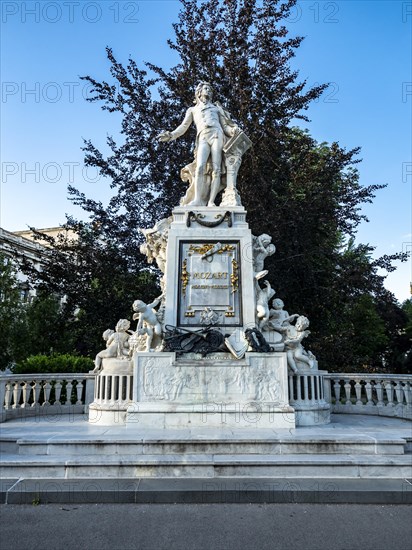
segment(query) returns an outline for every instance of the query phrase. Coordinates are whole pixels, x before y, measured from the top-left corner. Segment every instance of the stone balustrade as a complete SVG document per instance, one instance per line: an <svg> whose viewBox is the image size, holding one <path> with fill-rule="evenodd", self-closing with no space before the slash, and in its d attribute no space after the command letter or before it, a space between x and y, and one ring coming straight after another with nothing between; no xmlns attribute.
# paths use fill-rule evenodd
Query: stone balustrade
<svg viewBox="0 0 412 550"><path fill-rule="evenodd" d="M368 414L372 415L391 416L412 419L412 375L374 374L346 373L327 373L325 377L325 399L331 403L333 413Z"/></svg>
<svg viewBox="0 0 412 550"><path fill-rule="evenodd" d="M22 375L4 374L0 375L0 422L12 418L45 414L54 415L58 414L79 413L87 412L89 404L93 401L95 376L91 373L46 374L28 374Z"/></svg>
<svg viewBox="0 0 412 550"><path fill-rule="evenodd" d="M326 424L330 422L330 404L325 398L324 379L327 371L316 371L309 370L296 373L290 373L288 378L289 392L289 403L295 409L297 426L308 426L313 425Z"/></svg>
<svg viewBox="0 0 412 550"><path fill-rule="evenodd" d="M330 413L342 413L390 416L412 419L412 375L371 374L349 373L328 373L324 371L308 371L297 374L290 374L288 380L290 405L296 410L296 422L298 426L328 423ZM88 412L90 403L96 409L125 411L133 396L133 377L129 365L124 364L125 372L115 374L110 372L102 373L96 377L93 373L69 374L54 374L0 375L0 423L11 418L45 414L50 415Z"/></svg>

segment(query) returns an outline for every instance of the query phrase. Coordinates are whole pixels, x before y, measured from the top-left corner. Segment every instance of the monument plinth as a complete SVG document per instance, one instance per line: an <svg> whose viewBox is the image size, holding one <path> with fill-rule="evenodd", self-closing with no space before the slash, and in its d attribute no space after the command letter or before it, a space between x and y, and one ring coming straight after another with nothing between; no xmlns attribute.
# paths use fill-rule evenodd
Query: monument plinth
<svg viewBox="0 0 412 550"><path fill-rule="evenodd" d="M250 288L253 282L252 234L246 222L246 213L242 206L228 209L204 207L204 208L179 207L174 209L168 236L166 277L166 294L165 325L195 329L204 326L205 322L202 317L207 307L215 313L215 321L213 325L224 333L238 327L255 327L255 300Z"/></svg>

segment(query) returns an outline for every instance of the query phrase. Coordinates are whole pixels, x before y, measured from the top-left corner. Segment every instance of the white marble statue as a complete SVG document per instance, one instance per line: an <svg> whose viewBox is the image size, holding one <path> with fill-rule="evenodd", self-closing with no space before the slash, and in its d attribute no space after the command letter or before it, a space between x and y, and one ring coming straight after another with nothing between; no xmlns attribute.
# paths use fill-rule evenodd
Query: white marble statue
<svg viewBox="0 0 412 550"><path fill-rule="evenodd" d="M264 269L264 262L267 257L272 255L276 252L276 248L274 244L272 244L272 239L268 234L263 234L257 237L253 235L252 247L253 245L253 264L255 276L258 279L266 275L268 271Z"/></svg>
<svg viewBox="0 0 412 550"><path fill-rule="evenodd" d="M301 343L303 339L307 337L311 333L307 329L309 325L309 320L304 316L298 316L295 325L287 323L285 325L284 341L286 349L288 365L293 372L299 372L300 369L311 368L317 368L317 362L315 357L311 352L307 352Z"/></svg>
<svg viewBox="0 0 412 550"><path fill-rule="evenodd" d="M279 298L277 298L272 301L272 307L269 312L269 319L267 325L267 329L272 329L282 333L284 332L285 326L291 323L300 316L297 314L290 315L284 308L284 302Z"/></svg>
<svg viewBox="0 0 412 550"><path fill-rule="evenodd" d="M151 351L160 345L162 333L162 327L157 315L156 311L154 308L159 305L163 297L163 293L151 303L147 304L140 300L135 300L132 307L134 311L133 320L138 319L138 322L136 332L137 336L141 336L146 335L146 340L145 351Z"/></svg>
<svg viewBox="0 0 412 550"><path fill-rule="evenodd" d="M156 223L154 227L149 229L139 229L146 239L146 243L142 244L140 248L140 251L147 256L148 263L152 263L156 260L157 265L162 272L165 273L166 261L166 253L169 229L172 219L170 218L164 218Z"/></svg>
<svg viewBox="0 0 412 550"><path fill-rule="evenodd" d="M259 330L263 330L267 323L269 319L269 303L270 299L274 296L275 292L268 281L264 281L265 288L261 289L257 283L256 284L257 291L256 294L257 300L256 313L257 323Z"/></svg>
<svg viewBox="0 0 412 550"><path fill-rule="evenodd" d="M103 339L106 340L106 349L101 351L96 355L94 373L97 373L101 370L103 359L108 358L126 358L129 354L129 335L127 331L130 327L130 322L125 319L120 319L117 324L115 331L108 329L102 335Z"/></svg>
<svg viewBox="0 0 412 550"><path fill-rule="evenodd" d="M181 201L181 205L202 206L215 206L215 199L219 191L223 188L222 179L222 172L226 171L223 155L225 144L238 134L243 134L237 125L232 121L228 112L217 102L213 102L213 91L211 85L206 82L199 82L195 92L195 105L189 108L181 125L171 132L165 131L159 134L158 139L165 142L172 141L183 135L193 122L196 126L197 134L195 149L195 161L183 169L181 174L183 181L188 181L190 185L185 197Z"/></svg>

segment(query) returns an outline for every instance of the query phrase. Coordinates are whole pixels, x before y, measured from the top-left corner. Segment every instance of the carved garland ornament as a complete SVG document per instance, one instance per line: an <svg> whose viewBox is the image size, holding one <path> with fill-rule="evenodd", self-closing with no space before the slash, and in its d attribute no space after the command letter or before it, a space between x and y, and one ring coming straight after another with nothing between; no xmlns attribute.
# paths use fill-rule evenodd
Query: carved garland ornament
<svg viewBox="0 0 412 550"><path fill-rule="evenodd" d="M225 221L228 223L228 227L232 227L233 223L231 213L230 211L226 211L225 214L217 214L215 217L217 221L213 222L204 220L205 215L191 211L187 215L186 223L187 227L190 227L192 221L196 221L200 225L206 227L217 227Z"/></svg>

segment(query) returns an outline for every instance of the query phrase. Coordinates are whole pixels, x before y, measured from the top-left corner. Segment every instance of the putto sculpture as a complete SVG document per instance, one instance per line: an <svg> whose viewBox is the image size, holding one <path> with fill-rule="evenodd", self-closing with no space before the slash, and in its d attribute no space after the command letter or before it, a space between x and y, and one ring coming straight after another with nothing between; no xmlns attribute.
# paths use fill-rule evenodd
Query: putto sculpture
<svg viewBox="0 0 412 550"><path fill-rule="evenodd" d="M189 108L181 125L172 131L163 131L158 135L158 139L163 142L168 142L176 139L184 134L194 121L197 133L194 156L196 160L182 169L181 176L184 181L188 181L190 185L185 196L181 201L182 205L214 207L217 193L225 187L222 176L228 172L226 179L226 185L231 188L231 192L235 193L235 181L242 154L252 145L249 140L233 120L230 115L219 102L213 102L213 88L208 82L201 81L198 85L195 92L195 105Z"/></svg>
<svg viewBox="0 0 412 550"><path fill-rule="evenodd" d="M103 359L108 358L127 358L129 355L129 346L128 342L130 334L127 332L130 327L130 322L126 319L120 319L117 324L115 330L107 329L102 336L106 343L106 349L101 351L96 355L94 373L98 373L102 368Z"/></svg>
<svg viewBox="0 0 412 550"><path fill-rule="evenodd" d="M154 308L158 306L164 296L162 294L151 303L147 304L141 300L135 300L132 307L135 312L133 316L133 320L138 319L136 333L138 336L142 336L146 335L145 351L149 352L155 347L157 347L162 342L157 342L156 339L161 340L162 332L162 327L157 315L158 315Z"/></svg>

